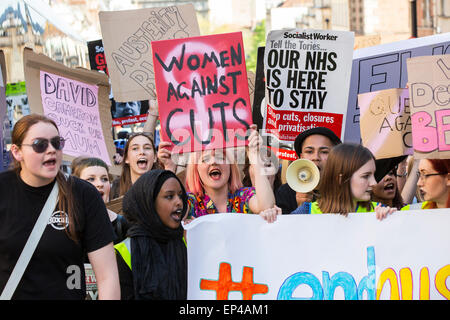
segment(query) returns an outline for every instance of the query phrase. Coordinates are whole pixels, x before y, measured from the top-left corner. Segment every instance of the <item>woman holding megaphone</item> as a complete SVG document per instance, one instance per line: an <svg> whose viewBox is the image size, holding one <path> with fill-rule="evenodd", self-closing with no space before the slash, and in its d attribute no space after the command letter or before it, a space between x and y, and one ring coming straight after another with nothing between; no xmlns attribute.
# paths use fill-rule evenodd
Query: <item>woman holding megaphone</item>
<svg viewBox="0 0 450 320"><path fill-rule="evenodd" d="M345 215L351 212L373 212L377 206L382 206L375 202L371 202L371 197L372 189L376 182L374 175L375 171L375 158L369 150L361 145L345 143L334 147L329 154L326 165L321 176L318 189L320 196L316 202L306 202L291 213L294 214L310 214L333 213ZM383 218L390 212L384 212L379 218Z"/></svg>

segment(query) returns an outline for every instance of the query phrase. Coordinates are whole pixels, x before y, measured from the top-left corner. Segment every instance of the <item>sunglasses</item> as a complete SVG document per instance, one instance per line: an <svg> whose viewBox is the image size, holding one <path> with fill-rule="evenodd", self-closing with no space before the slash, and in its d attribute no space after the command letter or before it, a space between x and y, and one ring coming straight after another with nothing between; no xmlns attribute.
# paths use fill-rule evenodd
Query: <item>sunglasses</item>
<svg viewBox="0 0 450 320"><path fill-rule="evenodd" d="M64 138L63 138L59 136L56 136L50 139L40 138L38 138L34 140L32 144L22 144L22 146L31 146L36 153L42 153L46 151L49 145L49 142L53 147L53 148L57 150L61 150L64 148L65 142Z"/></svg>

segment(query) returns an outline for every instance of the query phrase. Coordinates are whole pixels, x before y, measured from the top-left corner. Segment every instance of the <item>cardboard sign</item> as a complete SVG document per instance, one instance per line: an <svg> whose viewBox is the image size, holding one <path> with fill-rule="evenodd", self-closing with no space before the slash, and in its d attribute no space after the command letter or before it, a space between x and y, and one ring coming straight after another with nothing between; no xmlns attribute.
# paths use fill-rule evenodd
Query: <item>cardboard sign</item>
<svg viewBox="0 0 450 320"><path fill-rule="evenodd" d="M352 300L439 300L450 299L448 280L450 276L450 235L448 228L450 217L447 209L433 209L396 212L382 221L377 220L374 213L350 213L347 217L335 214L303 215L280 215L274 223L269 224L257 215L223 213L204 216L185 226L187 230L188 268L188 300L220 300L339 300L343 299Z"/></svg>
<svg viewBox="0 0 450 320"><path fill-rule="evenodd" d="M343 134L348 96L354 38L354 33L328 30L310 30L288 29L290 30L272 31L268 34L266 44L264 62L266 78L266 93L265 100L267 107L264 124L265 132L274 136L282 142L293 142L299 133L315 127L326 127L330 129L339 137Z"/></svg>
<svg viewBox="0 0 450 320"><path fill-rule="evenodd" d="M246 132L252 121L244 50L241 32L206 36L183 39L165 40L152 42L153 57L158 100L162 141L170 141L174 147L172 153L179 153L211 149L243 146L248 143Z"/></svg>
<svg viewBox="0 0 450 320"><path fill-rule="evenodd" d="M437 159L450 159L450 126L449 122L450 110L450 54L446 55L439 55L407 59L408 78L411 106L411 115L413 133L412 134L414 150L414 157L418 159L424 158Z"/></svg>
<svg viewBox="0 0 450 320"><path fill-rule="evenodd" d="M358 103L360 110L360 116L362 144L372 152L376 159L390 158L399 156L412 154L412 136L411 119L409 105L409 94L408 89L388 89L358 95Z"/></svg>
<svg viewBox="0 0 450 320"><path fill-rule="evenodd" d="M450 33L436 35L406 40L355 50L353 56L352 70L348 104L346 127L345 131L344 142L349 142L360 143L360 111L357 100L358 94L394 88L405 88L408 80L408 76L406 64L406 60L412 57L436 55L446 54L450 54Z"/></svg>
<svg viewBox="0 0 450 320"><path fill-rule="evenodd" d="M123 102L116 102L111 93L110 97L111 103L112 126L120 126L134 124L144 122L147 120L149 106L148 105L148 100ZM99 71L108 74L108 70L106 62L102 40L96 40L94 41L88 42L88 46L91 69Z"/></svg>
<svg viewBox="0 0 450 320"><path fill-rule="evenodd" d="M63 150L63 160L71 161L78 156L87 155L101 158L110 165L110 173L118 175L121 171L120 167L114 166L112 157L115 152L115 148L112 137L109 94L110 88L106 74L84 69L72 69L54 61L42 54L37 54L27 47L24 51L24 70L28 96L30 104L31 112L46 115L56 122L61 134L66 140L66 144Z"/></svg>
<svg viewBox="0 0 450 320"><path fill-rule="evenodd" d="M99 114L98 97L98 86L89 84L60 76L41 70L40 73L40 84L44 115L53 120L57 125L61 135L66 141L64 149L65 154L75 157L88 155L99 158L111 165L102 131Z"/></svg>
<svg viewBox="0 0 450 320"><path fill-rule="evenodd" d="M156 99L154 92L155 86L154 82L153 61L150 42L157 40L183 38L201 35L192 3L188 5L107 12L99 12L102 35L114 99L119 102L138 101L152 99Z"/></svg>

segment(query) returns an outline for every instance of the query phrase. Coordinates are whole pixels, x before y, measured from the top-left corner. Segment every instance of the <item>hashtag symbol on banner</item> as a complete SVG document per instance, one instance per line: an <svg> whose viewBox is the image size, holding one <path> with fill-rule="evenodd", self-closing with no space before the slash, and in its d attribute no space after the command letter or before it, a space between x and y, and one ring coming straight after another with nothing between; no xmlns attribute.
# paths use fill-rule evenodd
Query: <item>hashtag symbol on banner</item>
<svg viewBox="0 0 450 320"><path fill-rule="evenodd" d="M231 274L231 265L228 263L221 263L219 269L219 280L213 280L201 279L200 286L200 290L211 290L216 291L216 300L228 300L229 291L240 291L243 296L243 300L252 300L254 294L264 294L268 292L268 286L264 284L255 284L253 281L253 268L249 267L244 267L243 269L242 282L233 282Z"/></svg>

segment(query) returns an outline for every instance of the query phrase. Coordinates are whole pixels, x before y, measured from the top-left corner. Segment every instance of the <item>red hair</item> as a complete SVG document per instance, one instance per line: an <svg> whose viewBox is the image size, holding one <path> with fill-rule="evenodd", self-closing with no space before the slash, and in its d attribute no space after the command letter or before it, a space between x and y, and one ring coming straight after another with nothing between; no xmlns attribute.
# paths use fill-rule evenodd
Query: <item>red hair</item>
<svg viewBox="0 0 450 320"><path fill-rule="evenodd" d="M191 192L197 196L202 197L204 196L205 192L202 182L198 173L198 164L201 158L202 152L193 152L190 156L189 162L186 169L186 183L187 191ZM230 169L230 176L228 180L228 192L234 193L243 186L241 181L239 169L237 165L234 161L230 161L230 158L227 152L224 149L223 151L226 155L227 162L229 163Z"/></svg>
<svg viewBox="0 0 450 320"><path fill-rule="evenodd" d="M437 172L445 174L446 173L450 173L450 159L427 159L431 164L433 168ZM446 204L447 209L448 208L450 208L450 192L448 192L448 196ZM436 204L435 203L433 207L436 208Z"/></svg>

